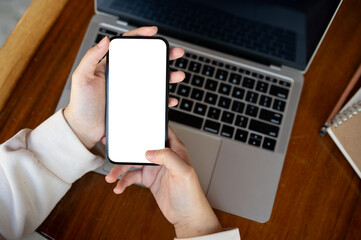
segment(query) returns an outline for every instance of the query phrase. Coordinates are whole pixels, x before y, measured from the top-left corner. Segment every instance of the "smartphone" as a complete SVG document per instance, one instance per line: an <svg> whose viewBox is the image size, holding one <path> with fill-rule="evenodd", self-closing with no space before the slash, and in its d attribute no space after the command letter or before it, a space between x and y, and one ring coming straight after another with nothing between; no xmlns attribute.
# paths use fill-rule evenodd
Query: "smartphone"
<svg viewBox="0 0 361 240"><path fill-rule="evenodd" d="M109 50L107 54L106 115L106 155L110 162L116 164L128 164L153 165L144 157L147 150L161 149L166 148L168 132L168 90L169 72L168 68L169 44L164 38L158 37L115 37L110 40Z"/></svg>

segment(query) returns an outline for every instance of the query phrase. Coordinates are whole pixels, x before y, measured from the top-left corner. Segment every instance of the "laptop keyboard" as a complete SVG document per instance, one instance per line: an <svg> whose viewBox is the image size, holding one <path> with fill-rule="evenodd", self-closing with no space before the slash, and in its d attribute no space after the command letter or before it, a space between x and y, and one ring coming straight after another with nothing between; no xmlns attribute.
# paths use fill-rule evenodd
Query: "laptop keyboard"
<svg viewBox="0 0 361 240"><path fill-rule="evenodd" d="M216 135L272 151L275 150L285 109L286 111L287 101L291 86L289 81L279 79L260 73L232 65L187 51L183 57L174 61L170 61L169 65L170 71L176 71L180 70L185 73L186 77L181 83L169 84L169 96L178 99L179 103L177 106L169 109L168 116L169 120L176 122ZM119 34L111 30L100 28L99 33L94 41L97 43L106 35L110 37Z"/></svg>

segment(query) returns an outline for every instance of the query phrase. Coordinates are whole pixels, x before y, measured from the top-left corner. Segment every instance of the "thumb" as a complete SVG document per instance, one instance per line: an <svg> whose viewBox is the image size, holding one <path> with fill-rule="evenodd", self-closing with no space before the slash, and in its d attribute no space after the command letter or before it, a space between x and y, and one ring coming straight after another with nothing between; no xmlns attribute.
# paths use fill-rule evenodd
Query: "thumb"
<svg viewBox="0 0 361 240"><path fill-rule="evenodd" d="M192 167L175 152L169 148L164 148L166 149L156 150L150 150L146 152L145 157L150 161L157 164L162 165L163 165L175 175L188 173L191 168L192 170Z"/></svg>
<svg viewBox="0 0 361 240"><path fill-rule="evenodd" d="M76 71L76 75L83 76L91 76L93 75L97 65L107 52L109 48L109 41L108 37L104 37L99 43L87 51L87 52L83 58L78 66Z"/></svg>

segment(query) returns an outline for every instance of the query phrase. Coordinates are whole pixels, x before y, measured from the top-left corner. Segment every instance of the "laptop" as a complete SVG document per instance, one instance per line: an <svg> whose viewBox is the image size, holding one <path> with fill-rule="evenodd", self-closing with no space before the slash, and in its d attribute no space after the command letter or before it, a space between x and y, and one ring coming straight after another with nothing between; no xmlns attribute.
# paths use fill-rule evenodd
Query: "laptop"
<svg viewBox="0 0 361 240"><path fill-rule="evenodd" d="M169 95L179 100L179 105L169 110L169 123L181 140L187 147L204 192L213 208L256 221L265 223L270 218L304 80L303 76L313 57L340 4L340 0L289 1L243 0L102 0L95 0L95 14L92 18L73 66L72 73L88 49L97 43L105 36L112 37L138 27L155 25L159 27L159 34L167 39L171 46L179 46L184 48L185 56L168 64L171 71L181 70L185 72L186 78L182 83L170 84ZM66 107L70 99L71 72L58 104L57 109ZM95 172L107 174L113 166L107 162Z"/></svg>

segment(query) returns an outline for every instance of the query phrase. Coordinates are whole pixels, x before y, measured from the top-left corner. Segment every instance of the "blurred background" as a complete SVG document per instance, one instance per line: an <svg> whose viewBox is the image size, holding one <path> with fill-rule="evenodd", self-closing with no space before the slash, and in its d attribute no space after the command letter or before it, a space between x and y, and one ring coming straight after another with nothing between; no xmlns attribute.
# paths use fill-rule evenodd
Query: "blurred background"
<svg viewBox="0 0 361 240"><path fill-rule="evenodd" d="M33 0L0 0L0 47L1 47L13 29L32 1Z"/></svg>

